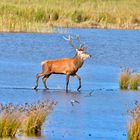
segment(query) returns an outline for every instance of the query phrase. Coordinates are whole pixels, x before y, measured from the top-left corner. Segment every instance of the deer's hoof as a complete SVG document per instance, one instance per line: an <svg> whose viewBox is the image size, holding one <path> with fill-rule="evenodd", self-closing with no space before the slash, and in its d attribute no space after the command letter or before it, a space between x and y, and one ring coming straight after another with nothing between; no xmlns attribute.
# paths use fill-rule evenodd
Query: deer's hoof
<svg viewBox="0 0 140 140"><path fill-rule="evenodd" d="M79 91L81 87L80 85L77 89L77 91Z"/></svg>
<svg viewBox="0 0 140 140"><path fill-rule="evenodd" d="M37 86L31 88L34 90L38 89L37 88Z"/></svg>
<svg viewBox="0 0 140 140"><path fill-rule="evenodd" d="M49 88L45 87L44 90L49 90Z"/></svg>

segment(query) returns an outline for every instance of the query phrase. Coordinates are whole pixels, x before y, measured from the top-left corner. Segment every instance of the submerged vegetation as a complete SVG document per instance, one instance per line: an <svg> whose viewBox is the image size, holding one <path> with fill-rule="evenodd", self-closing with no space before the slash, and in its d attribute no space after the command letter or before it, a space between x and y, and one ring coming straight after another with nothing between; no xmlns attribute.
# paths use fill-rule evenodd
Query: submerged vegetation
<svg viewBox="0 0 140 140"><path fill-rule="evenodd" d="M36 136L41 135L41 128L45 120L48 115L48 113L52 110L55 103L47 100L47 101L38 102L30 105L26 103L25 105L14 105L11 103L7 105L0 104L0 138L10 137L14 138L17 133L18 132L25 135L30 136Z"/></svg>
<svg viewBox="0 0 140 140"><path fill-rule="evenodd" d="M132 111L129 111L131 116L131 121L128 125L128 140L139 140L140 138L140 104L139 106L137 102L136 102Z"/></svg>
<svg viewBox="0 0 140 140"><path fill-rule="evenodd" d="M119 77L119 86L121 90L125 90L129 88L129 89L134 90L138 90L138 86L140 85L140 74L134 71L129 69L129 68L124 67L124 69L121 68L121 71Z"/></svg>
<svg viewBox="0 0 140 140"><path fill-rule="evenodd" d="M11 0L13 1L5 0L0 0L0 31L7 31L40 32L47 32L55 26L60 27L83 27L106 28L123 28L140 29L140 13L139 15L140 7L140 0L107 0L109 1L101 0L75 0L77 1L71 0L16 0Z"/></svg>

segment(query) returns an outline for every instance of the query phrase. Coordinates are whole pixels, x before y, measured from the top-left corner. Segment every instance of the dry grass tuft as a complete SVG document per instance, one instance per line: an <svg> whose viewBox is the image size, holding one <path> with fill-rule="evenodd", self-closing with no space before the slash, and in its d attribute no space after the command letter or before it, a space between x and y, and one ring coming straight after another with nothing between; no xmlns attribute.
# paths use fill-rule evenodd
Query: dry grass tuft
<svg viewBox="0 0 140 140"><path fill-rule="evenodd" d="M17 106L12 105L14 104L10 104L3 106L1 103L0 106L0 136L1 138L8 137L15 137L16 133L19 128L21 124L22 116Z"/></svg>
<svg viewBox="0 0 140 140"><path fill-rule="evenodd" d="M22 123L22 125L21 132L28 136L40 136L41 134L41 128L43 124L45 121L46 117L47 117L49 112L51 111L54 104L54 102L49 102L43 101L45 102L39 102L35 104L30 105L26 104L26 108L27 108L25 112L26 114L24 119Z"/></svg>
<svg viewBox="0 0 140 140"><path fill-rule="evenodd" d="M132 74L131 76L130 74L129 83L129 88L132 90L138 90L139 82L139 76L136 74Z"/></svg>
<svg viewBox="0 0 140 140"><path fill-rule="evenodd" d="M129 88L131 90L138 90L138 89L140 82L140 73L139 73L135 71L133 71L128 68L124 67L124 68L123 70L121 66L121 72L119 78L119 86L121 90L125 90Z"/></svg>
<svg viewBox="0 0 140 140"><path fill-rule="evenodd" d="M140 104L139 106L137 102L136 102L132 111L129 111L131 116L131 120L132 119L130 123L128 125L128 140L139 140L140 138Z"/></svg>
<svg viewBox="0 0 140 140"><path fill-rule="evenodd" d="M36 136L41 135L41 128L45 120L49 113L53 108L53 106L56 104L53 102L51 102L47 100L48 101L43 101L41 102L39 101L30 105L27 103L24 105L14 105L11 103L7 105L0 104L0 138L11 137L11 138L15 137L16 134L19 129L19 131L20 133L28 136Z"/></svg>
<svg viewBox="0 0 140 140"><path fill-rule="evenodd" d="M121 72L119 78L119 86L121 90L125 90L128 89L129 80L131 73L129 69L125 67L123 70L121 66Z"/></svg>

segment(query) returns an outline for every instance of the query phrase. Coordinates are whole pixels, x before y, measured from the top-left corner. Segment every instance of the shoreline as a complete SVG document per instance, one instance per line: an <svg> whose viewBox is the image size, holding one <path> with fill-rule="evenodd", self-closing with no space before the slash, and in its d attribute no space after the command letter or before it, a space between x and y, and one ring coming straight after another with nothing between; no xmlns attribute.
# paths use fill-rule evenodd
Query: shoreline
<svg viewBox="0 0 140 140"><path fill-rule="evenodd" d="M40 33L45 34L45 33L49 34L56 33L64 34L68 31L65 31L70 28L76 29L74 28L81 29L98 29L113 30L140 30L140 25L123 26L115 25L108 25L104 26L102 25L92 26L88 25L88 26L83 25L69 26L58 25L54 24L54 25L50 27L48 26L40 27L37 29L26 29L25 31L23 30L16 29L12 30L4 29L0 29L0 33Z"/></svg>

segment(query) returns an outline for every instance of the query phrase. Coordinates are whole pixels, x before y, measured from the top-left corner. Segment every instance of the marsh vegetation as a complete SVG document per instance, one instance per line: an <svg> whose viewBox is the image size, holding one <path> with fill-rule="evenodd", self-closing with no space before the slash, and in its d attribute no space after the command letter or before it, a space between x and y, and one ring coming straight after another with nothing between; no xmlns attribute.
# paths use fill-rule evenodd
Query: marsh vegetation
<svg viewBox="0 0 140 140"><path fill-rule="evenodd" d="M140 73L130 69L126 67L123 68L125 69L121 68L121 71L119 77L119 86L121 90L126 90L127 89L134 90L138 90L138 87L140 83Z"/></svg>
<svg viewBox="0 0 140 140"><path fill-rule="evenodd" d="M51 32L54 26L61 27L83 27L106 28L123 28L140 29L140 13L139 15L140 7L140 0L110 0L106 1L102 0L79 0L75 1L65 0L28 0L11 0L13 1L5 0L0 0L0 31L9 31L14 32L12 31L29 32Z"/></svg>
<svg viewBox="0 0 140 140"><path fill-rule="evenodd" d="M128 125L128 140L139 140L140 138L140 104L139 106L137 102L136 102L131 112L130 110L129 112L131 116L131 120Z"/></svg>
<svg viewBox="0 0 140 140"><path fill-rule="evenodd" d="M26 103L23 105L15 105L11 103L10 103L6 105L0 104L0 138L11 137L13 137L12 138L16 136L17 132L24 135L29 136L37 136L41 135L41 129L44 122L50 111L52 110L55 103L47 100L48 101L43 101L41 102L39 101L30 105L27 103Z"/></svg>

